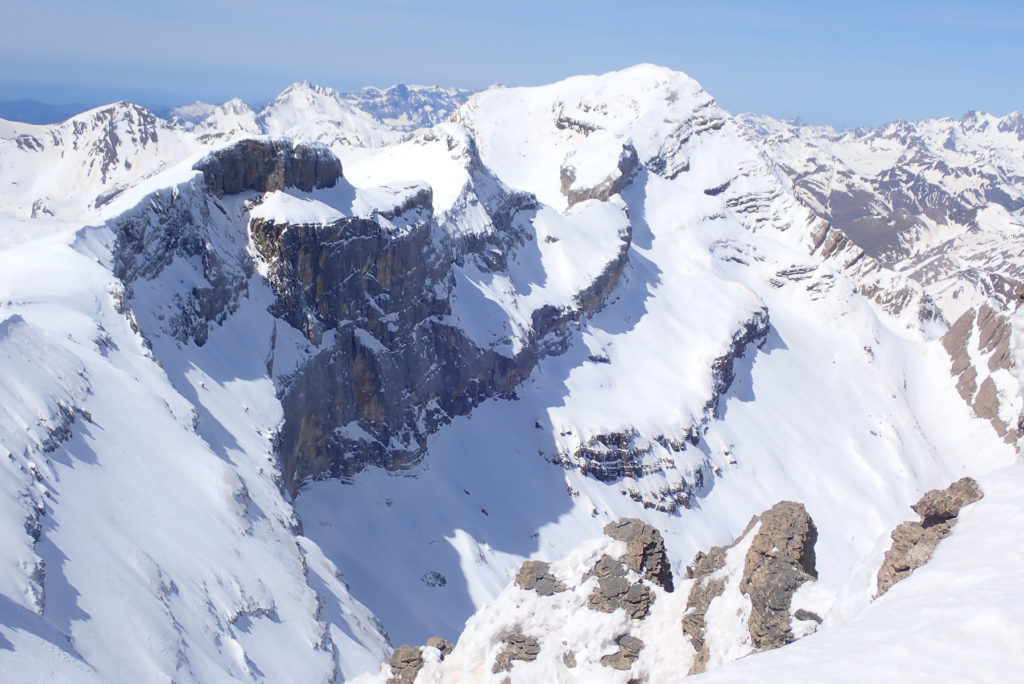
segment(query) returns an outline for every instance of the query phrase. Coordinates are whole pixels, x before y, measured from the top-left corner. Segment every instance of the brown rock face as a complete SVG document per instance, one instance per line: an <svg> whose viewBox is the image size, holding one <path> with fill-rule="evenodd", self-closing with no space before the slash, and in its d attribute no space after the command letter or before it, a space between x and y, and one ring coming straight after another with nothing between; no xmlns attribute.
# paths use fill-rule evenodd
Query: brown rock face
<svg viewBox="0 0 1024 684"><path fill-rule="evenodd" d="M794 641L790 623L790 610L793 593L806 581L816 579L814 547L817 537L817 529L802 504L783 500L761 515L761 525L746 556L743 576L740 583L741 592L749 596L751 600L749 627L752 642L756 650L766 650L778 647Z"/></svg>
<svg viewBox="0 0 1024 684"><path fill-rule="evenodd" d="M618 637L617 642L619 649L614 653L606 655L601 658L601 663L603 666L625 671L630 669L639 656L640 652L645 646L642 640L627 634Z"/></svg>
<svg viewBox="0 0 1024 684"><path fill-rule="evenodd" d="M440 660L444 660L454 649L454 645L442 637L436 635L429 638L426 643L426 646L436 648L440 651Z"/></svg>
<svg viewBox="0 0 1024 684"><path fill-rule="evenodd" d="M412 647L406 644L401 646L393 652L392 656L387 661L391 669L393 676L387 680L388 684L413 684L424 662L419 648Z"/></svg>
<svg viewBox="0 0 1024 684"><path fill-rule="evenodd" d="M508 395L527 376L544 351L532 343L513 358L476 346L460 329L442 321L452 311L448 297L453 283L451 271L453 255L434 225L429 190L412 196L390 216L400 227L374 219L345 218L326 225L294 225L254 219L249 227L254 247L269 267L269 279L278 299L270 310L318 344L326 330L335 330L335 341L286 382L282 399L286 419L276 442L286 485L293 491L306 479L327 476L349 478L371 463L393 471L411 466L422 457L427 435L456 415L465 415L486 398Z"/></svg>
<svg viewBox="0 0 1024 684"><path fill-rule="evenodd" d="M492 669L492 673L507 672L511 671L514 659L527 662L535 660L540 652L539 641L534 637L517 633L506 636L503 640L505 647L497 656Z"/></svg>
<svg viewBox="0 0 1024 684"><path fill-rule="evenodd" d="M891 534L893 545L886 553L877 576L877 596L881 596L895 584L908 576L930 559L939 542L950 534L962 507L980 500L984 495L973 478L962 478L943 490L930 490L912 508L921 518L920 522L908 521L900 524Z"/></svg>
<svg viewBox="0 0 1024 684"><path fill-rule="evenodd" d="M712 548L708 553L698 552L686 575L694 579L681 625L696 652L689 674L704 672L712 654L705 638L707 626L707 613L712 602L724 593L731 580L724 571L727 553L748 536L760 521L760 526L753 538L744 560L744 569L739 581L739 591L748 596L751 602L751 614L747 625L754 650L767 650L793 641L790 616L793 593L805 582L816 579L814 549L817 536L816 527L802 504L784 500L753 519L731 545ZM813 614L797 611L808 616Z"/></svg>
<svg viewBox="0 0 1024 684"><path fill-rule="evenodd" d="M973 478L965 477L953 483L947 488L943 490L932 490L923 495L920 500L911 508L919 514L926 525L931 521L938 521L947 520L957 517L962 508L981 499L983 495L977 483Z"/></svg>

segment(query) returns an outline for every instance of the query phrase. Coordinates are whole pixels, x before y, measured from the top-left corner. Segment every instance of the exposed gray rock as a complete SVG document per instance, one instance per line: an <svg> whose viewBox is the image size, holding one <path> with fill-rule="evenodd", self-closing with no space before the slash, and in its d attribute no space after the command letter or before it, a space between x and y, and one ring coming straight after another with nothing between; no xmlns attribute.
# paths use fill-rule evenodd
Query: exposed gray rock
<svg viewBox="0 0 1024 684"><path fill-rule="evenodd" d="M642 640L627 634L619 636L616 641L619 647L616 652L603 656L600 661L603 666L624 671L630 669L639 656L640 652L645 646Z"/></svg>
<svg viewBox="0 0 1024 684"><path fill-rule="evenodd" d="M563 655L562 660L563 664L568 668L575 668L577 665L577 661L575 651L570 649L566 651Z"/></svg>
<svg viewBox="0 0 1024 684"><path fill-rule="evenodd" d="M514 659L527 662L535 660L540 652L539 641L534 637L518 633L512 633L503 638L504 648L497 656L491 671L495 673L511 671Z"/></svg>
<svg viewBox="0 0 1024 684"><path fill-rule="evenodd" d="M625 577L626 575L626 567L622 561L613 558L607 554L603 554L595 563L593 567L584 575L584 582L589 576L603 577L611 575Z"/></svg>
<svg viewBox="0 0 1024 684"><path fill-rule="evenodd" d="M631 619L640 619L646 617L654 600L654 596L650 589L641 581L631 583L625 576L614 574L598 577L598 585L588 599L588 607L592 610L609 613L613 612L621 607Z"/></svg>
<svg viewBox="0 0 1024 684"><path fill-rule="evenodd" d="M474 149L463 150L475 182L492 194L476 203L487 208L495 230L481 237L453 239L436 224L429 188L413 193L392 209L382 210L367 218L344 218L324 226L281 224L268 220L251 221L252 242L278 298L271 311L305 334L312 343L321 344L325 331L336 331L332 342L282 385L285 419L276 442L285 486L293 492L306 480L323 477L350 478L370 464L394 471L414 466L425 454L427 436L454 417L467 414L482 401L497 396L510 397L543 356L565 352L571 324L599 309L626 265L630 236L624 233L621 250L594 282L563 307L544 306L533 312L524 344L514 356L477 346L461 328L449 322L454 284L453 263L473 259L482 270L501 270L520 237L516 228L535 207L536 201L519 193L507 192L478 165ZM444 219L449 222L463 202L470 204L475 190L469 189Z"/></svg>
<svg viewBox="0 0 1024 684"><path fill-rule="evenodd" d="M720 546L712 547L708 553L698 551L692 564L687 569L687 577L694 579L687 601L686 609L682 621L683 632L688 636L696 652L688 674L697 674L705 671L710 655L709 648L705 640L706 622L706 614L712 600L723 594L726 583L724 578L712 578L712 576L725 567L726 553L731 546L726 547ZM750 526L741 536L740 540L750 530Z"/></svg>
<svg viewBox="0 0 1024 684"><path fill-rule="evenodd" d="M760 515L761 524L746 555L744 571L740 584L740 591L751 599L751 615L748 623L753 646L758 651L780 647L794 640L790 622L792 594L805 582L816 578L814 546L817 538L817 529L802 503L782 501Z"/></svg>
<svg viewBox="0 0 1024 684"><path fill-rule="evenodd" d="M664 539L658 529L636 518L626 518L607 524L603 530L606 535L616 540L626 542L627 550L621 561L629 568L670 592L674 589L670 564L665 550Z"/></svg>
<svg viewBox="0 0 1024 684"><path fill-rule="evenodd" d="M905 578L929 560L939 542L950 534L961 508L979 500L984 496L976 481L968 477L955 482L945 489L928 491L912 508L921 518L920 522L910 521L901 523L890 535L893 540L892 546L886 553L877 576L877 596L881 596L895 584Z"/></svg>
<svg viewBox="0 0 1024 684"><path fill-rule="evenodd" d="M214 152L200 160L193 168L202 172L207 186L217 197L249 190L268 192L293 187L306 191L334 186L342 176L341 162L326 146L314 144L294 144L289 140L262 140L250 139L240 141Z"/></svg>
<svg viewBox="0 0 1024 684"><path fill-rule="evenodd" d="M516 576L515 584L527 590L533 590L542 596L548 596L565 591L567 587L550 573L550 565L542 561L525 561Z"/></svg>
<svg viewBox="0 0 1024 684"><path fill-rule="evenodd" d="M416 678L424 663L420 649L406 644L401 646L395 650L387 661L391 669L392 675L387 681L388 684L414 684Z"/></svg>

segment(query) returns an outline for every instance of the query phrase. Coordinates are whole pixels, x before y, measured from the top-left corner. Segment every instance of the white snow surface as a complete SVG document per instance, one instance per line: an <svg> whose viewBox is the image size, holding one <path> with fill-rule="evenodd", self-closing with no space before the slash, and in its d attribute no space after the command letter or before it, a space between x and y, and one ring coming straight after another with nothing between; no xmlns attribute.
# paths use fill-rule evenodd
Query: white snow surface
<svg viewBox="0 0 1024 684"><path fill-rule="evenodd" d="M241 102L182 110L177 123L154 119L126 102L92 111L52 128L0 122L0 454L0 672L13 681L308 682L388 678L380 663L398 643L422 644L433 633L461 641L453 662L426 659L426 681L501 681L490 670L501 633L524 626L545 635L541 659L515 665L515 681L627 681L630 675L596 665L627 622L623 614L586 611L586 589L559 594L550 613L532 613L510 578L527 557L555 561L554 574L578 573L599 551L602 526L625 515L643 518L663 531L678 586L634 632L648 644L633 673L659 682L685 675L692 651L679 626L688 586L681 573L697 551L733 541L753 515L784 499L803 502L818 527L816 605L826 619L819 631L777 652L713 664L710 681L787 680L798 674L817 681L1008 681L1020 668L1023 467L1015 454L958 397L941 344L906 322L915 312L884 313L839 266L808 253L813 220L742 128L685 74L644 65L537 88L494 88L471 97L449 121L415 134L371 116L332 90L297 83L257 115ZM318 225L394 206L429 187L438 228L451 240L483 235L507 258L508 272L486 271L470 260L456 266L451 318L479 345L514 355L526 342L532 312L547 304L568 305L626 248L626 266L602 309L573 323L567 351L543 359L511 399L491 399L436 431L422 463L398 475L371 468L348 483L326 479L305 484L294 501L282 494L272 438L283 420L279 384L318 349L267 310L275 295L257 267L239 304L200 347L163 333L177 297L207 284L198 260L177 256L154 277L133 281L130 293L114 274L112 220L137 215L156 236L162 229L148 208L157 196L188 204L217 253L247 254L249 218ZM346 179L333 189L206 197L190 163L210 149L256 132L325 142L340 155ZM967 510L929 564L873 603L874 578L891 531L922 493L967 474L978 476L987 497ZM596 436L631 429L646 450L644 476L603 483L574 469L576 450ZM559 172L570 158L586 182L603 180L618 157L588 136L633 144L642 166L619 195L568 207ZM537 209L513 228L524 238L506 241L484 208L517 191L534 194ZM717 398L713 368L742 330L767 314L764 344L748 344L733 364L731 385ZM691 505L669 514L642 504L688 485ZM712 639L730 639L739 606L717 606L732 614L710 615ZM572 640L583 666L568 676L560 664L560 639Z"/></svg>

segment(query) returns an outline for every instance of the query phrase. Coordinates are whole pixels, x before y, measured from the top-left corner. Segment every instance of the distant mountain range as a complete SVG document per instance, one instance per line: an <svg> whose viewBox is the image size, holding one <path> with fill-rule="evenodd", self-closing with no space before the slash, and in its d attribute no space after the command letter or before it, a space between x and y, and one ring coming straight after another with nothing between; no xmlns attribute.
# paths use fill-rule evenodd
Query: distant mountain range
<svg viewBox="0 0 1024 684"><path fill-rule="evenodd" d="M335 94L346 103L363 109L382 121L401 129L409 129L433 125L438 122L438 115L446 115L452 107L438 102L439 98L456 106L465 100L475 91L464 89L398 84L387 88L366 87L352 93L339 93L333 89L316 87ZM0 101L0 118L10 121L42 125L59 123L105 103L75 103L53 104L31 99ZM158 117L188 119L190 114L213 111L217 105L197 101L184 105L160 105L139 103ZM249 108L257 111L263 109L268 102L246 102Z"/></svg>

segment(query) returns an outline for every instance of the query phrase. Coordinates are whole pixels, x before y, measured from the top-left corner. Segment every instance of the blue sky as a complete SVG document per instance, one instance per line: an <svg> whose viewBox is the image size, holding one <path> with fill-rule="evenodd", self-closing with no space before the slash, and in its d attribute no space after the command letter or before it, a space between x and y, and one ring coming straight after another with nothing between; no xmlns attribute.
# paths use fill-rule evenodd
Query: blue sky
<svg viewBox="0 0 1024 684"><path fill-rule="evenodd" d="M541 84L579 73L597 73L644 62L663 64L693 75L731 112L753 111L843 126L958 114L973 108L1000 114L1024 108L1024 3L993 1L876 2L670 1L583 1L325 0L172 1L77 0L0 1L0 101L30 98L55 103L131 99L150 104L172 104L197 99L219 102L236 95L254 101L270 99L292 81L307 80L345 90L397 83L432 83L479 88L498 82L510 85Z"/></svg>

